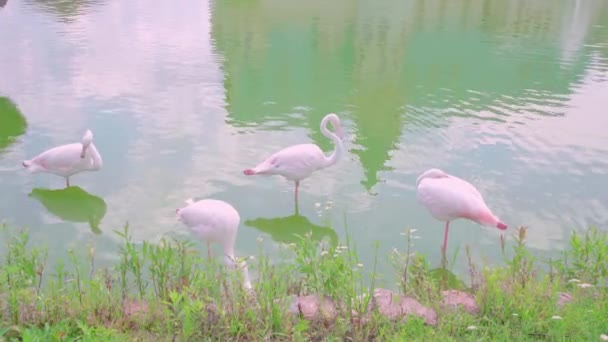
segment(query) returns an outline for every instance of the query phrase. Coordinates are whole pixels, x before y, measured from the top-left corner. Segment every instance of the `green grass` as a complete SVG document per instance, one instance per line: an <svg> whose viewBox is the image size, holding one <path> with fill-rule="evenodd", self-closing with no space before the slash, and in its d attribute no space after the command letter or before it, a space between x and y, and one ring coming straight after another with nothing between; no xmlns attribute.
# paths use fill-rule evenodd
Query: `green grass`
<svg viewBox="0 0 608 342"><path fill-rule="evenodd" d="M67 260L57 262L53 269L47 269L47 255L44 248L29 246L27 231L4 228L5 254L0 257L0 339L31 341L160 341L240 340L315 341L319 340L388 341L416 340L470 341L595 341L608 332L608 234L595 229L572 235L569 246L560 260L544 260L525 247L525 228L517 229L512 251L501 242L504 264L491 267L476 265L468 257L470 279L465 283L446 270L430 268L423 255L415 252L409 230L404 243L405 249L390 256L395 266L395 279L400 282L400 295L413 298L438 312L438 325L430 326L417 316L405 320L388 320L370 305L377 276L374 270L366 276L359 264L356 249L347 239L342 246L319 244L304 236L298 243L284 246L281 258L272 260L265 254L262 241L256 257L246 261L253 278L253 293L242 288L242 273L226 268L221 261L210 260L185 240L164 240L157 244L132 242L127 228L118 233L122 238L119 262L111 268L96 269L94 249L82 255L69 251ZM441 291L448 288L458 288L473 294L479 307L477 315L440 309ZM302 309L290 312L291 296L310 295L328 296L336 305L311 320L301 317ZM574 299L560 307L556 302L560 292L569 293Z"/></svg>

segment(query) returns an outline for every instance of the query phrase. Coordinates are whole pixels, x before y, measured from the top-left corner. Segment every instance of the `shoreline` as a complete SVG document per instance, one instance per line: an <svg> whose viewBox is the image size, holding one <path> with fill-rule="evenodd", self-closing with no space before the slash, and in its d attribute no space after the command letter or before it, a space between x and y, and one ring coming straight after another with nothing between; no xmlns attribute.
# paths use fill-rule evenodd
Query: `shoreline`
<svg viewBox="0 0 608 342"><path fill-rule="evenodd" d="M431 269L424 255L411 251L411 231L406 250L392 255L400 290L396 291L374 286L383 275L376 274L377 255L369 279L365 278L354 247L346 236L345 245L328 246L311 241L304 236L298 243L285 246L283 262L272 263L261 248L256 256L248 259L244 270L253 273L251 290L243 286L243 272L225 267L221 258L209 259L187 241L178 239L164 240L157 244L132 242L127 227L121 232L120 261L110 268L95 268L95 250L80 256L70 250L68 260L59 260L53 269L47 269L45 248L28 246L27 231L4 228L7 251L0 258L0 306L2 314L0 336L6 339L39 336L44 340L69 340L76 337L91 340L143 340L147 341L219 339L224 340L309 340L344 339L360 340L423 339L544 339L597 340L608 333L608 233L592 228L585 233L572 233L568 249L561 260L540 260L525 247L526 228L515 230L513 255L501 266L489 267L473 264L467 246L470 286L443 268Z"/></svg>

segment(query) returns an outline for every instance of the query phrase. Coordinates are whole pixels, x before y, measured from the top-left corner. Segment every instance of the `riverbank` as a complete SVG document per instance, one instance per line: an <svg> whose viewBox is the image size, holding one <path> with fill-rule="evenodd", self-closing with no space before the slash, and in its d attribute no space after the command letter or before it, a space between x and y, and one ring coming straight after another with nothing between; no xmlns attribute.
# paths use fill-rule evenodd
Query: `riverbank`
<svg viewBox="0 0 608 342"><path fill-rule="evenodd" d="M411 231L406 236L405 248L392 254L400 292L374 287L378 274L363 274L358 260L355 246L350 246L347 238L344 244L335 246L318 245L303 236L299 243L285 246L281 262L271 263L261 247L258 255L247 260L247 270L252 276L252 291L243 286L243 273L227 269L220 258L208 259L205 252L194 249L187 241L166 239L159 244L134 244L126 228L120 234L122 238L120 261L113 268L95 269L95 251L80 255L70 252L68 259L47 270L44 248L28 245L27 232L4 228L5 253L0 260L0 304L1 308L0 335L6 340L14 339L51 341L58 340L114 341L275 340L288 341L346 339L357 341L424 340L599 340L608 334L608 233L592 228L584 234L573 234L561 260L545 260L532 254L525 246L526 228L513 231L515 242L512 252L501 243L504 259L503 266L484 267L469 260L469 278L465 283L444 269L431 269L423 256L411 250Z"/></svg>

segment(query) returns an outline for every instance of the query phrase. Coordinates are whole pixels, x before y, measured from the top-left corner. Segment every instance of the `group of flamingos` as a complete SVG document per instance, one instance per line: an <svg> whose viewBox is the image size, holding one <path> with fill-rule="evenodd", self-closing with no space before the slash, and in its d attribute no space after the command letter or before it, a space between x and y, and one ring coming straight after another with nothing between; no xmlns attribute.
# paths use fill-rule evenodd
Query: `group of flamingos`
<svg viewBox="0 0 608 342"><path fill-rule="evenodd" d="M479 191L470 183L436 168L432 168L422 173L417 179L417 199L430 213L434 218L445 223L444 239L441 248L442 256L445 261L449 224L453 219L464 218L486 226L493 226L502 230L507 229L507 225L501 222L488 207ZM344 153L343 136L340 118L332 112L323 118L320 124L322 134L333 141L335 149L328 157L316 144L298 144L287 147L276 152L254 167L243 171L244 175L280 175L295 183L294 197L297 206L299 182L308 177L314 172L337 163ZM207 244L207 253L210 258L210 242L217 242L222 245L226 264L232 267L237 267L234 249L240 218L238 211L230 204L221 200L207 199L196 201L188 199L185 207L176 210L177 218ZM22 161L23 166L31 172L48 172L65 178L67 187L70 186L69 177L79 172L100 170L103 164L101 156L93 143L93 133L87 129L81 142L58 146L48 150L29 160ZM246 287L251 288L250 282L246 276ZM332 126L333 132L328 129L328 123Z"/></svg>

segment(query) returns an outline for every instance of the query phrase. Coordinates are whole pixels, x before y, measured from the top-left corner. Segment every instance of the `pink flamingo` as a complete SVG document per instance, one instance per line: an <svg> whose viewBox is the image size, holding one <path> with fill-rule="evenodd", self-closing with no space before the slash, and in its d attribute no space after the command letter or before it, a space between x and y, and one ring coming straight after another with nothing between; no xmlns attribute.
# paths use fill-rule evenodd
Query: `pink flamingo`
<svg viewBox="0 0 608 342"><path fill-rule="evenodd" d="M58 146L43 152L32 159L23 161L22 164L26 169L32 173L43 172L51 173L66 178L66 187L70 187L69 177L77 173L85 171L99 171L102 167L103 161L93 142L93 135L91 131L87 129L83 135L81 143L75 143Z"/></svg>
<svg viewBox="0 0 608 342"><path fill-rule="evenodd" d="M419 203L423 204L435 219L446 222L442 250L443 261L445 258L445 254L447 245L449 224L453 220L460 218L468 219L486 226L493 226L503 230L507 229L507 225L501 222L492 212L487 206L482 196L479 192L473 185L466 181L457 177L450 175L439 169L434 168L426 171L417 178L417 199Z"/></svg>
<svg viewBox="0 0 608 342"><path fill-rule="evenodd" d="M242 172L246 175L280 175L291 181L295 181L295 193L294 197L297 205L298 197L298 190L300 181L310 176L314 171L328 167L336 163L343 153L344 149L342 141L342 131L340 119L336 114L330 113L323 118L321 122L320 127L322 134L333 141L335 148L333 152L330 156L326 156L322 150L315 144L303 144L293 145L278 151L251 169L247 169ZM331 123L335 133L328 130L327 123Z"/></svg>
<svg viewBox="0 0 608 342"><path fill-rule="evenodd" d="M234 247L240 222L240 216L237 210L233 206L226 202L220 200L210 199L206 199L195 201L188 199L185 207L175 210L179 221L180 221L186 226L197 236L206 242L208 258L211 258L210 242L217 242L221 244L224 254L224 262L233 269L240 268L243 270L245 288L250 289L252 288L246 264L245 261L238 263L234 253Z"/></svg>

